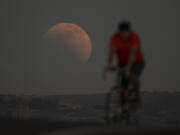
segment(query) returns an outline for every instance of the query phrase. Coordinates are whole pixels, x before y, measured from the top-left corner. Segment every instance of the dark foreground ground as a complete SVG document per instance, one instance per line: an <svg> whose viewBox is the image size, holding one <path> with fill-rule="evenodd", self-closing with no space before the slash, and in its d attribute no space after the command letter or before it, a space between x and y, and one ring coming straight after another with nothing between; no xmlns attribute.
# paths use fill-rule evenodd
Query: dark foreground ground
<svg viewBox="0 0 180 135"><path fill-rule="evenodd" d="M72 128L81 127L90 126L94 125L94 123L80 122L61 121L47 120L23 120L1 119L0 122L0 135L34 135L48 133L59 131L62 131L67 130Z"/></svg>
<svg viewBox="0 0 180 135"><path fill-rule="evenodd" d="M171 135L180 135L180 128L178 127L173 126L169 127L155 127L139 125L133 125L129 126L121 125L107 125L103 123L77 121L71 122L73 121L56 121L36 120L19 120L1 119L0 122L0 135L51 135L121 135L137 135L135 134L142 135L148 135L161 134L166 135L164 134Z"/></svg>
<svg viewBox="0 0 180 135"><path fill-rule="evenodd" d="M0 102L0 135L137 135L152 135L156 134L161 135L180 135L180 93L149 93L145 92L143 95L143 108L140 114L141 118L139 124L133 124L129 126L123 125L106 125L104 122L104 105L106 94L82 95L57 96L33 97L29 99L29 97L2 96ZM10 118L12 119L7 119L7 117ZM19 100L22 98L24 100Z"/></svg>

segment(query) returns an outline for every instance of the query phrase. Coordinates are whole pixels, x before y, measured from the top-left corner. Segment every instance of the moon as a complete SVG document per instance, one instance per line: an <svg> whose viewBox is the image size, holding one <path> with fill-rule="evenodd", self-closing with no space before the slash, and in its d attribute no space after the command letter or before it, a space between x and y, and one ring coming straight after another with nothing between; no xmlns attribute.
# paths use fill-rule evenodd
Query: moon
<svg viewBox="0 0 180 135"><path fill-rule="evenodd" d="M92 49L92 46L90 38L88 34L84 29L79 26L75 24L69 23L60 23L53 26L49 29L48 30L43 36L44 39L53 43L54 43L60 47L64 47L74 55L79 61L86 62L90 58Z"/></svg>

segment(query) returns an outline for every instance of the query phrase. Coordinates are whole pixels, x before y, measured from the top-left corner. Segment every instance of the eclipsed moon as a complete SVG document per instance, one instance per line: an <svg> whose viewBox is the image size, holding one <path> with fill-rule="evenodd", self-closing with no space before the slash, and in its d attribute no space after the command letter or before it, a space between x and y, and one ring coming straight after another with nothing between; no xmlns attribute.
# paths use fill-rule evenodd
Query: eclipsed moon
<svg viewBox="0 0 180 135"><path fill-rule="evenodd" d="M86 31L79 26L75 24L69 23L61 23L53 26L43 35L44 39L54 43L61 47L65 47L66 48L73 53L78 60L85 62L89 59L91 55L92 47L91 41Z"/></svg>

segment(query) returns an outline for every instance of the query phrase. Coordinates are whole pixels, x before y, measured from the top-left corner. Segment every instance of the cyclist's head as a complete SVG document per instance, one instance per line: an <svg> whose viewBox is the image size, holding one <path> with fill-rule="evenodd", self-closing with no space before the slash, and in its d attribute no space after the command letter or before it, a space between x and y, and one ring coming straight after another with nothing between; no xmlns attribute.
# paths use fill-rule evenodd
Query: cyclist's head
<svg viewBox="0 0 180 135"><path fill-rule="evenodd" d="M129 38L131 31L131 23L127 21L123 21L119 23L118 27L118 31L120 34L121 38L125 40Z"/></svg>

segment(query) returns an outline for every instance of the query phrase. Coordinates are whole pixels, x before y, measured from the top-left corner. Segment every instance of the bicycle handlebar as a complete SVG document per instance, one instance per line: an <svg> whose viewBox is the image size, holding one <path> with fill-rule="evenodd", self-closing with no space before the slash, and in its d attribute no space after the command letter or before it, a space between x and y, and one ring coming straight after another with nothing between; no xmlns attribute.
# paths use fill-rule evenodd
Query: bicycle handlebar
<svg viewBox="0 0 180 135"><path fill-rule="evenodd" d="M107 73L109 72L113 73L117 71L119 69L117 68L116 67L114 71L109 71L106 69L103 70L102 75L103 80L106 81L107 79ZM125 73L127 72L119 71L122 73L120 74L124 74L128 79L129 73L130 72Z"/></svg>
<svg viewBox="0 0 180 135"><path fill-rule="evenodd" d="M102 73L102 77L105 82L107 79L107 73L111 72L112 73L117 71L119 69L115 68L114 71L109 71L105 68Z"/></svg>

